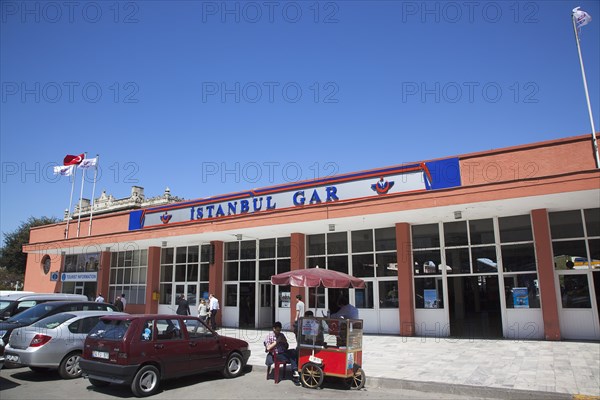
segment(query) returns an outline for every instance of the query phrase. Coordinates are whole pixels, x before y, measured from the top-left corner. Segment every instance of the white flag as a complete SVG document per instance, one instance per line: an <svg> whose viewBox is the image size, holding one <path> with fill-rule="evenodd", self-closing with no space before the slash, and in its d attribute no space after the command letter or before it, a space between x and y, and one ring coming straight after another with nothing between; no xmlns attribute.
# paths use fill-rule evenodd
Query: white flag
<svg viewBox="0 0 600 400"><path fill-rule="evenodd" d="M97 164L97 157L93 158L86 158L77 166L80 168L84 169L95 168Z"/></svg>
<svg viewBox="0 0 600 400"><path fill-rule="evenodd" d="M581 28L583 26L588 24L592 19L590 15L586 12L580 9L580 7L576 7L573 11L573 17L575 18L576 26L577 28Z"/></svg>
<svg viewBox="0 0 600 400"><path fill-rule="evenodd" d="M72 165L68 165L70 166L55 166L54 169L54 175L70 176L73 174L74 166Z"/></svg>

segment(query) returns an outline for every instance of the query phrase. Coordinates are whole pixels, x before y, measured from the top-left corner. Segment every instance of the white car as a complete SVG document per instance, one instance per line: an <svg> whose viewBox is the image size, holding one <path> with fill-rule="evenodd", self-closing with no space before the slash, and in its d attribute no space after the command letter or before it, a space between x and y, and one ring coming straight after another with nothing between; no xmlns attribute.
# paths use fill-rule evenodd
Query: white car
<svg viewBox="0 0 600 400"><path fill-rule="evenodd" d="M0 369L2 369L4 364L4 343L1 337L0 340Z"/></svg>
<svg viewBox="0 0 600 400"><path fill-rule="evenodd" d="M109 315L128 315L124 313L105 311L70 311L49 316L31 325L15 329L10 336L9 342L5 349L5 359L12 364L27 366L34 372L44 372L51 369L57 369L62 379L70 379L79 377L82 373L78 363L83 349L83 345L86 337L102 316Z"/></svg>

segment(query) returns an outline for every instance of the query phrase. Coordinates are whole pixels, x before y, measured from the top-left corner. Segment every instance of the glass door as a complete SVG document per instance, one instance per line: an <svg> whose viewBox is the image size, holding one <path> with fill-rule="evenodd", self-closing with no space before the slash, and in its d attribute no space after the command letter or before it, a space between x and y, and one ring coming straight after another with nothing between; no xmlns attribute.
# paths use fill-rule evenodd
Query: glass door
<svg viewBox="0 0 600 400"><path fill-rule="evenodd" d="M557 294L561 335L563 339L573 339L596 340L600 339L600 334L598 314L598 276L595 272L593 276L591 271L571 270L560 270L556 272L557 276Z"/></svg>
<svg viewBox="0 0 600 400"><path fill-rule="evenodd" d="M254 328L255 326L256 296L255 289L255 283L239 283L239 327Z"/></svg>
<svg viewBox="0 0 600 400"><path fill-rule="evenodd" d="M269 282L267 283L259 283L259 292L260 300L259 298L258 316L257 327L261 329L268 328L272 327L275 309L274 304L275 287Z"/></svg>
<svg viewBox="0 0 600 400"><path fill-rule="evenodd" d="M592 277L594 290L596 309L596 321L597 319L599 330L600 328L600 270L596 270L592 272Z"/></svg>
<svg viewBox="0 0 600 400"><path fill-rule="evenodd" d="M82 282L76 282L74 290L74 294L76 294L80 295L84 294L84 283ZM109 301L109 299L106 299L106 301Z"/></svg>
<svg viewBox="0 0 600 400"><path fill-rule="evenodd" d="M501 309L500 304L498 275L480 275L477 276L448 277L448 288L450 323L450 333L451 337L474 338L499 338L503 336L502 332Z"/></svg>

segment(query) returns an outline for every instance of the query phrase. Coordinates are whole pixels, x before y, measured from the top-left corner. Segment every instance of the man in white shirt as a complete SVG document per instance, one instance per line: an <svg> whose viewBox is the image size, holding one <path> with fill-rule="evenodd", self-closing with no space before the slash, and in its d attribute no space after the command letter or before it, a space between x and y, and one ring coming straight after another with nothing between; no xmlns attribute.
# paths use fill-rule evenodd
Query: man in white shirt
<svg viewBox="0 0 600 400"><path fill-rule="evenodd" d="M303 317L305 313L305 304L302 300L302 295L298 294L296 297L297 300L296 307L295 323L298 323L299 318Z"/></svg>
<svg viewBox="0 0 600 400"><path fill-rule="evenodd" d="M296 306L296 312L294 321L293 325L296 336L297 342L299 338L299 333L300 331L298 326L299 322L299 319L304 316L305 312L305 304L302 300L302 295L299 294L295 296L297 301Z"/></svg>
<svg viewBox="0 0 600 400"><path fill-rule="evenodd" d="M209 294L209 306L210 316L211 326L213 330L217 329L216 317L217 313L220 308L218 299L212 294Z"/></svg>
<svg viewBox="0 0 600 400"><path fill-rule="evenodd" d="M96 297L95 302L105 302L105 298L103 297L101 293L98 293L98 296Z"/></svg>
<svg viewBox="0 0 600 400"><path fill-rule="evenodd" d="M125 296L125 295L123 292L120 297L121 297L121 301L123 304L123 311L125 311L127 303Z"/></svg>

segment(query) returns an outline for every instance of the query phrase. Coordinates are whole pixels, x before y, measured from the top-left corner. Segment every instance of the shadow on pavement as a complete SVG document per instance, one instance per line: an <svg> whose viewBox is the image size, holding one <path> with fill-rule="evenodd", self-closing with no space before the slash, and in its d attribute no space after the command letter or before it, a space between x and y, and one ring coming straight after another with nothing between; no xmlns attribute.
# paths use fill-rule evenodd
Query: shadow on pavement
<svg viewBox="0 0 600 400"><path fill-rule="evenodd" d="M204 382L227 380L219 371L205 373L161 381L159 393L184 387ZM86 388L88 390L120 398L135 398L131 391L129 385L120 385L112 384L108 386L98 387L89 384ZM247 374L252 372L252 366L245 366L243 374Z"/></svg>
<svg viewBox="0 0 600 400"><path fill-rule="evenodd" d="M11 389L21 386L20 384L12 381L8 379L1 377L0 378L0 389L4 390Z"/></svg>
<svg viewBox="0 0 600 400"><path fill-rule="evenodd" d="M49 370L37 372L31 370L28 368L10 375L17 379L30 382L45 382L58 381L62 380L62 379L56 370Z"/></svg>

